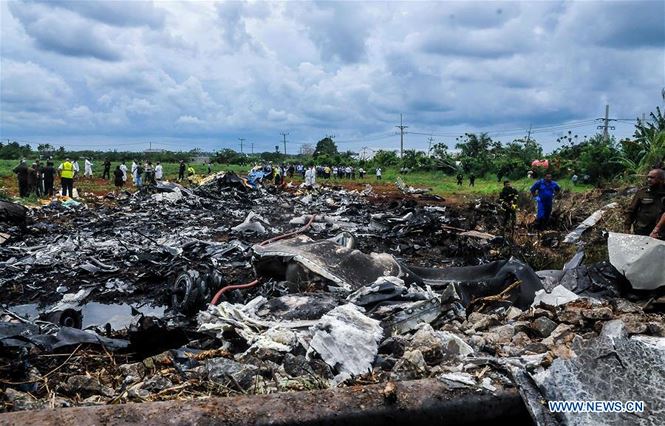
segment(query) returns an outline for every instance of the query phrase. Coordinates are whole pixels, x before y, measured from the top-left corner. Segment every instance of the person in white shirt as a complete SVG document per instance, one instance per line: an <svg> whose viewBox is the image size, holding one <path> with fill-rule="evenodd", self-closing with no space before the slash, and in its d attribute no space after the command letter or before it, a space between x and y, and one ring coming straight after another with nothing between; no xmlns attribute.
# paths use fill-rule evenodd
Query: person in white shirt
<svg viewBox="0 0 665 426"><path fill-rule="evenodd" d="M161 181L163 177L163 168L160 162L157 162L155 169L155 178L157 181Z"/></svg>
<svg viewBox="0 0 665 426"><path fill-rule="evenodd" d="M93 163L89 160L91 159L86 158L84 164L84 176L90 178L91 178L93 174L92 169Z"/></svg>
<svg viewBox="0 0 665 426"><path fill-rule="evenodd" d="M77 177L80 173L80 167L78 161L79 160L75 160L74 162L73 160L73 168L75 173L75 177Z"/></svg>
<svg viewBox="0 0 665 426"><path fill-rule="evenodd" d="M316 172L314 166L310 166L305 173L305 182L306 186L311 187L315 186L316 178Z"/></svg>
<svg viewBox="0 0 665 426"><path fill-rule="evenodd" d="M126 165L125 166L125 161L122 161L121 165L119 166L121 171L123 172L123 182L126 182L127 180L127 171L128 169Z"/></svg>
<svg viewBox="0 0 665 426"><path fill-rule="evenodd" d="M381 180L382 176L382 170L379 166L376 170L376 178L377 180Z"/></svg>
<svg viewBox="0 0 665 426"><path fill-rule="evenodd" d="M137 185L137 180L138 178L137 173L138 165L134 159L132 162L131 169L131 171L132 179L135 185Z"/></svg>

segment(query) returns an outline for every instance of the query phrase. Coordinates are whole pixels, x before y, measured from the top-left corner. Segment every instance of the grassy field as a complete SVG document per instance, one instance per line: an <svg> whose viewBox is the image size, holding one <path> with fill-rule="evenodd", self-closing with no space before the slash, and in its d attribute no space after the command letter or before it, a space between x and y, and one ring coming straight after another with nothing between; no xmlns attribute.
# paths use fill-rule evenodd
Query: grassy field
<svg viewBox="0 0 665 426"><path fill-rule="evenodd" d="M502 182L497 182L496 178L485 179L481 178L476 179L475 186L470 188L467 177L460 188L456 183L456 178L439 172L413 172L405 175L399 173L398 169L389 168L383 171L382 184L393 184L399 175L407 185L422 188L431 188L434 194L445 196L450 195L488 195L497 194L503 186ZM5 186L5 191L10 195L15 195L16 189L16 180L12 171L18 162L14 160L0 160L0 186ZM113 183L96 179L89 181L78 179L75 186L82 192L99 192L113 189ZM212 164L212 172L227 171L233 171L239 174L245 174L250 166ZM589 185L573 185L568 178L557 182L563 189L575 192L585 192L593 187ZM164 163L165 180L176 180L178 172L178 163ZM520 191L527 192L534 181L527 178L524 178L513 182L513 186ZM357 182L377 183L373 168L364 180L356 179ZM192 164L198 174L207 174L207 164ZM96 178L100 177L103 170L101 163L97 163L93 169ZM318 183L331 182L336 182L336 179L324 180L319 178ZM112 172L117 164L117 163L112 164ZM81 170L83 172L83 162L80 162ZM301 178L297 177L293 180L299 182ZM344 178L341 182L348 182ZM56 168L60 162L56 162Z"/></svg>

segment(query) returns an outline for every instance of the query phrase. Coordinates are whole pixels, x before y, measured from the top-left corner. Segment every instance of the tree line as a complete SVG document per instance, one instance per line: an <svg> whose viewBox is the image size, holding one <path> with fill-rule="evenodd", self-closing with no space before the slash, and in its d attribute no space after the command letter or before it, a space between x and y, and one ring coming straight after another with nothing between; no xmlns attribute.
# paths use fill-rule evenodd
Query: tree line
<svg viewBox="0 0 665 426"><path fill-rule="evenodd" d="M559 146L552 154L544 155L542 147L534 138L521 138L505 144L494 140L486 133L467 133L456 139L455 152L443 143L434 144L429 151L405 150L402 158L393 150L377 150L371 159L363 159L351 151L340 151L332 138L327 136L317 142L315 149L308 149L297 155L285 155L277 151L247 155L228 148L210 154L211 160L219 163L245 165L268 162L279 163L301 163L307 165L339 165L368 168L379 167L396 167L417 171L438 171L451 175L462 173L488 177L517 179L526 176L533 160L546 158L550 161L548 171L558 178L575 174L588 177L589 182L603 184L614 180L639 178L655 166L662 167L665 160L665 118L658 106L648 120L636 119L634 138L617 141L613 138L598 134L581 140L570 131L558 138ZM0 143L0 159L47 158L62 159L66 156L75 159L88 157L113 161L130 160L136 158L165 162L190 161L197 156L207 154L197 150L182 152L167 151L143 153L131 152L67 151L62 147L56 149L47 143L39 145L35 153L29 144L21 145L17 142Z"/></svg>

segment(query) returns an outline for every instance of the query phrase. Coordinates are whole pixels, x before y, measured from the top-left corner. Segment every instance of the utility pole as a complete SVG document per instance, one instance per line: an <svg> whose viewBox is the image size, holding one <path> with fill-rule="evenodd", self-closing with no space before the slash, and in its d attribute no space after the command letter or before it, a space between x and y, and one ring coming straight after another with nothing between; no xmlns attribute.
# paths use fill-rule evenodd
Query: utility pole
<svg viewBox="0 0 665 426"><path fill-rule="evenodd" d="M527 145L530 141L530 136L532 129L532 125L530 122L530 126L528 132L527 131L526 143Z"/></svg>
<svg viewBox="0 0 665 426"><path fill-rule="evenodd" d="M240 142L241 154L243 154L243 144L246 139L244 138L238 138Z"/></svg>
<svg viewBox="0 0 665 426"><path fill-rule="evenodd" d="M398 126L394 126L400 129L400 158L403 158L403 152L404 150L403 143L404 129L408 128L408 126L404 126L403 123L402 118L402 114L400 114L400 125Z"/></svg>
<svg viewBox="0 0 665 426"><path fill-rule="evenodd" d="M251 142L251 153L253 156L254 152L254 142Z"/></svg>
<svg viewBox="0 0 665 426"><path fill-rule="evenodd" d="M283 136L284 152L285 157L287 153L286 145L287 139L286 141L286 136L290 134L287 132L281 132L280 134Z"/></svg>
<svg viewBox="0 0 665 426"><path fill-rule="evenodd" d="M609 113L609 104L606 104L605 113L604 125L603 134L604 139L607 141L608 137L609 133L608 135Z"/></svg>
<svg viewBox="0 0 665 426"><path fill-rule="evenodd" d="M431 136L427 139L429 143L428 148L428 156L431 156L431 151L432 143L434 140L435 139Z"/></svg>
<svg viewBox="0 0 665 426"><path fill-rule="evenodd" d="M607 142L609 138L609 134L608 130L615 130L615 126L609 126L609 122L612 121L616 121L616 119L609 119L609 104L606 104L605 113L605 117L603 118L599 118L596 120L601 120L605 123L601 126L597 126L597 129L603 129L603 139Z"/></svg>

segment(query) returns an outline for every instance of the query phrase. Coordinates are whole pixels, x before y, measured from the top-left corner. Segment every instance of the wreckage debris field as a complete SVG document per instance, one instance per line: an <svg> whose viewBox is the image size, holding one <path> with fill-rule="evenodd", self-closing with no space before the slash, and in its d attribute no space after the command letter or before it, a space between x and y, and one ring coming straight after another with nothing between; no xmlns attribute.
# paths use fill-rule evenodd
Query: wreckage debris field
<svg viewBox="0 0 665 426"><path fill-rule="evenodd" d="M306 188L263 186L231 173L217 173L191 189L165 182L130 193L91 196L79 201L61 200L27 211L27 217L0 223L0 303L0 380L3 412L54 408L266 394L294 391L330 392L352 386L366 387L380 411L410 401L395 383L409 387L430 379L446 392L442 401L519 398L519 410L538 424L627 423L627 413L577 415L548 413L542 400L603 399L644 400L647 408L637 423L665 422L662 389L665 326L662 311L662 280L619 266L641 259L626 259L622 245L644 243L619 233L621 212L609 203L623 204L630 194L618 192L564 194L555 209L551 229L541 233L530 230L530 201L523 200L515 232L505 232L495 198L485 197L452 203L430 193L402 184L386 193L366 185ZM651 244L649 254L656 257L661 246ZM588 371L604 372L602 382Z"/></svg>

